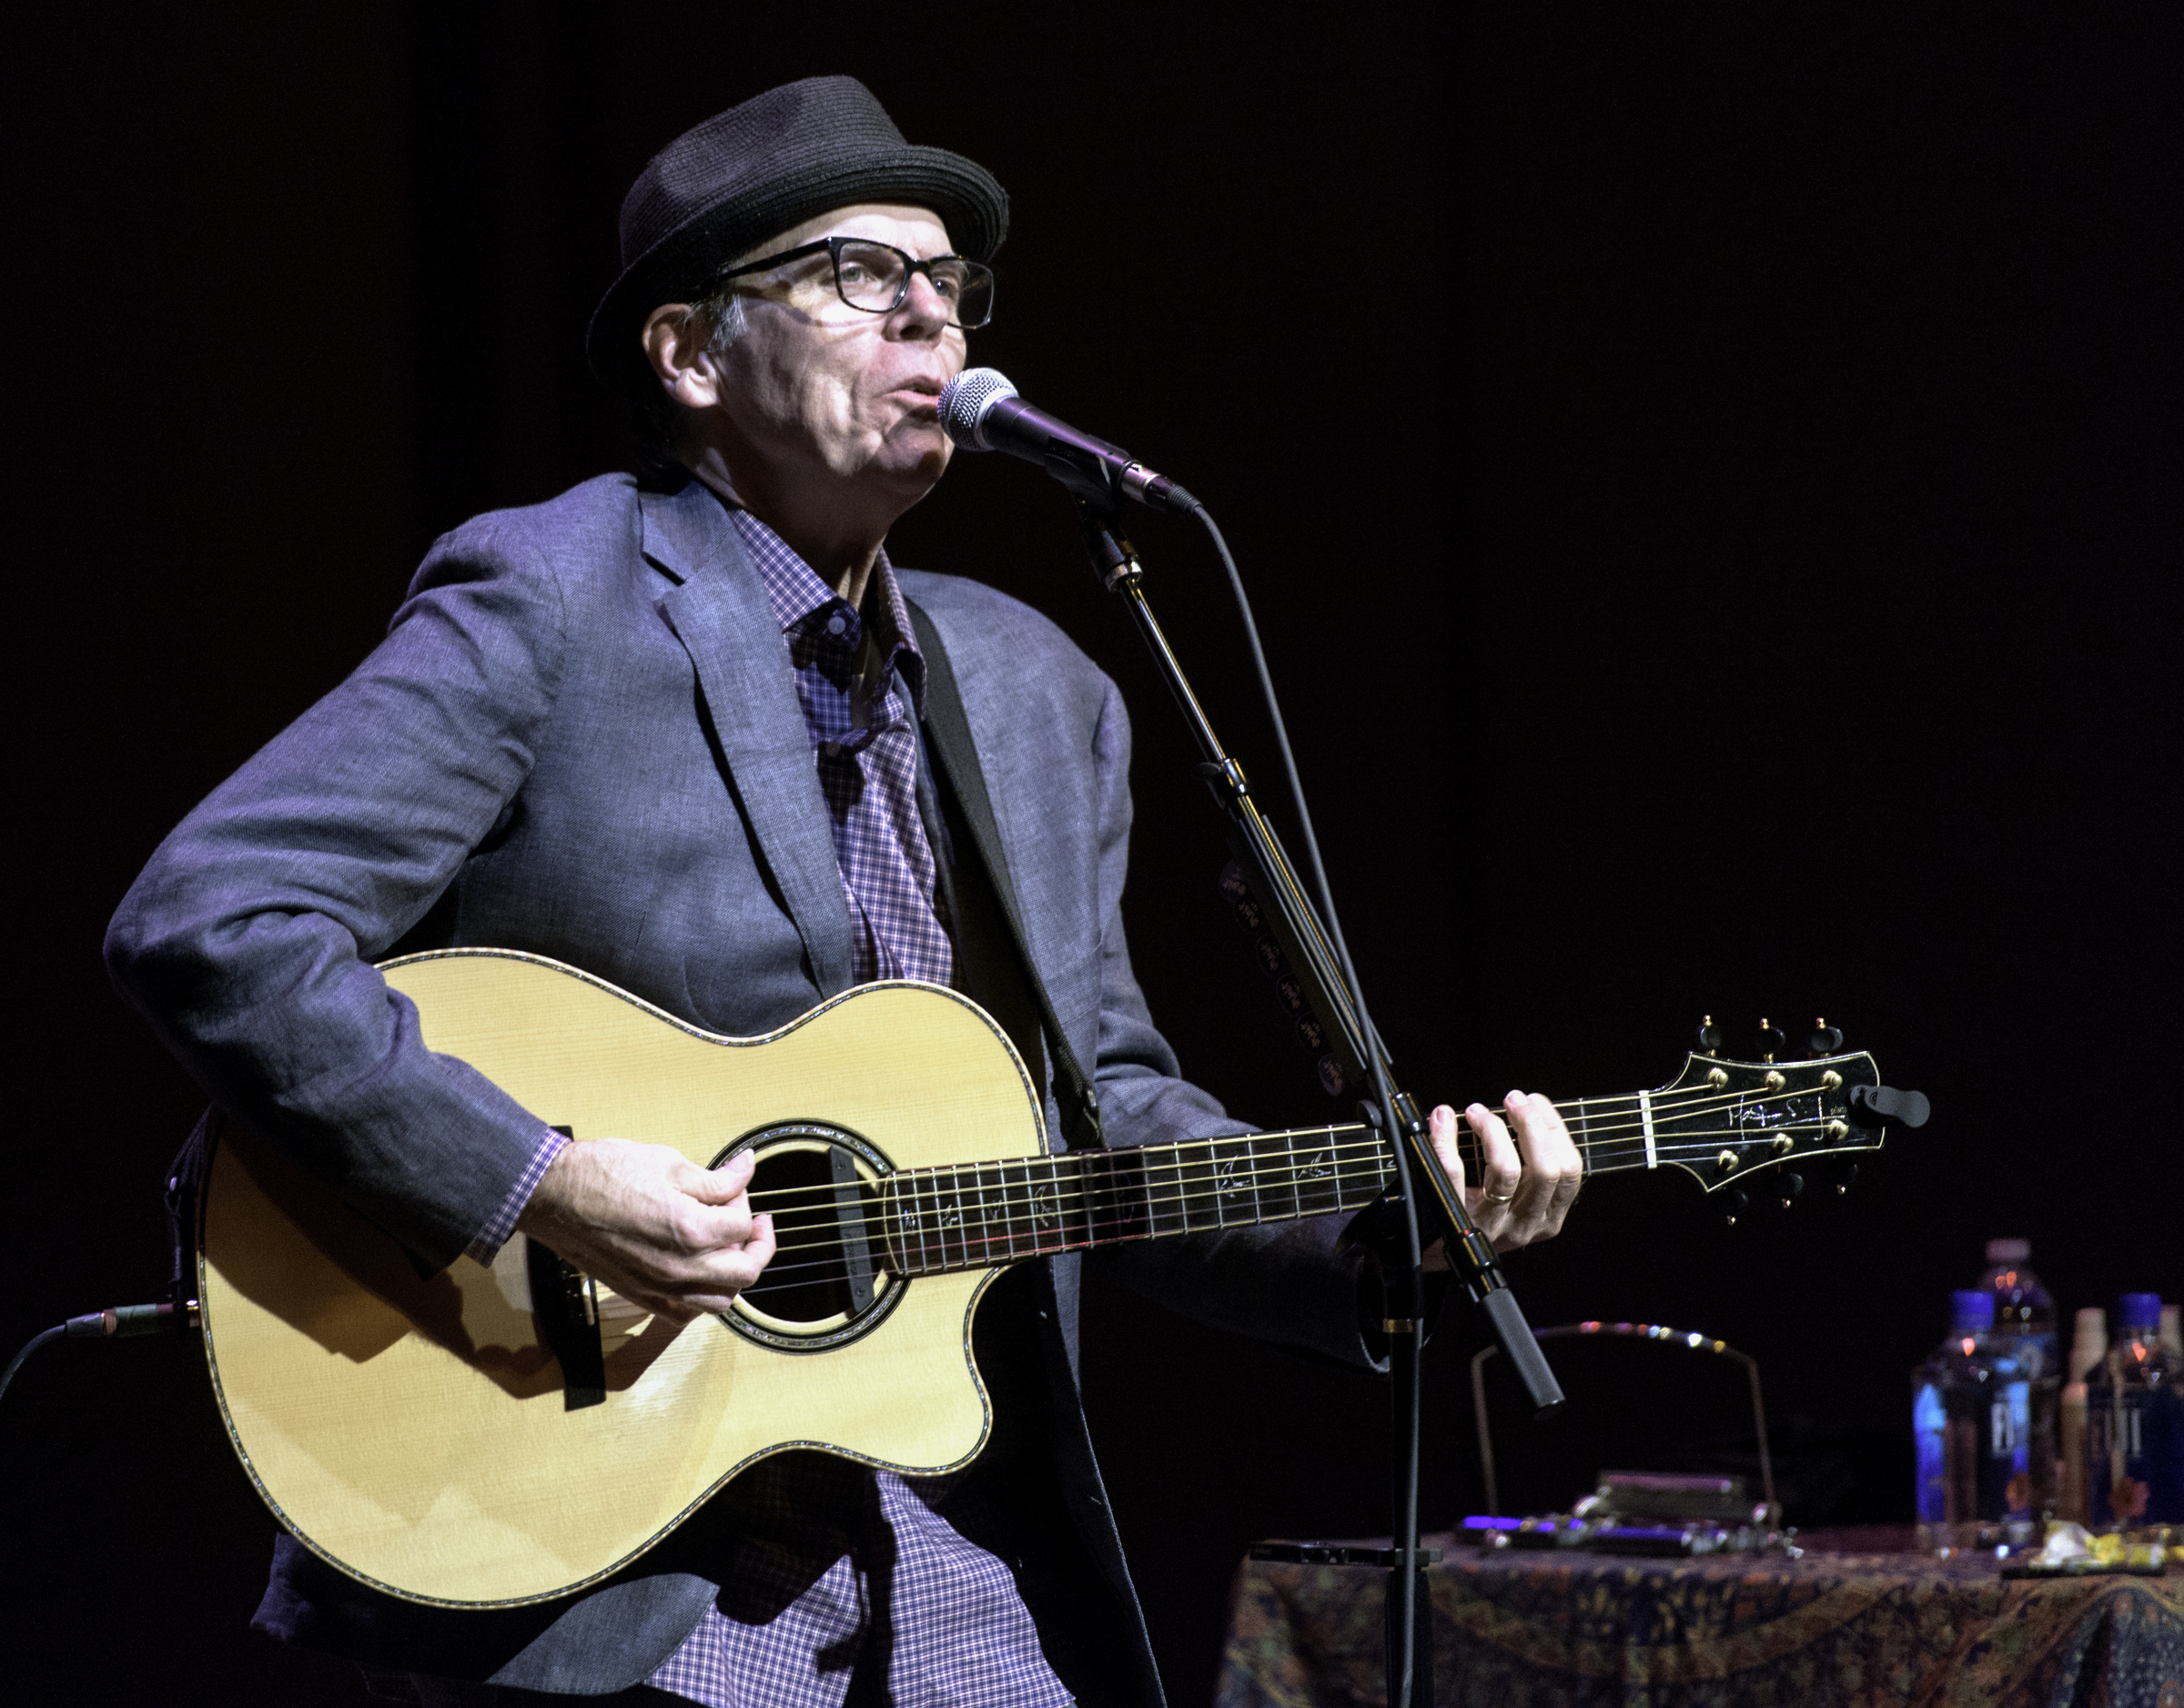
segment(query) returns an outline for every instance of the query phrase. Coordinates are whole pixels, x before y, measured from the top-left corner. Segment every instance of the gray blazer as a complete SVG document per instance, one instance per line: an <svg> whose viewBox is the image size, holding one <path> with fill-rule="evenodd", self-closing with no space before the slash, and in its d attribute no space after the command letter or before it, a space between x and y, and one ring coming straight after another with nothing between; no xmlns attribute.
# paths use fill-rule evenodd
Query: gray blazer
<svg viewBox="0 0 2184 1708"><path fill-rule="evenodd" d="M451 1262L501 1202L534 1150L541 1122L469 1066L420 1046L414 1009L372 967L399 946L492 945L540 953L579 965L710 1030L748 1036L781 1026L850 984L851 927L805 726L763 583L718 500L695 482L668 496L607 476L537 507L477 517L434 545L383 642L352 674L209 795L163 844L119 907L106 942L113 978L217 1103L269 1137L432 1268ZM903 591L929 615L952 661L1005 846L1031 955L1079 1061L1091 1064L1110 1145L1239 1130L1210 1097L1182 1080L1134 980L1120 917L1130 821L1128 722L1115 685L1045 618L994 590L956 578L901 571ZM681 1642L717 1588L698 1572L635 1570L590 1594L516 1618L409 1609L327 1570L291 1545L280 1551L261 1624L366 1660L551 1690L600 1693L640 1680ZM1360 1363L1356 1256L1336 1251L1337 1227L1325 1219L1119 1248L1099 1255L1124 1281L1199 1319ZM1150 1658L1077 1400L1078 1258L1049 1261L1053 1382L1073 1427L1057 1450L1085 1542L1115 1591L1149 1682Z"/></svg>

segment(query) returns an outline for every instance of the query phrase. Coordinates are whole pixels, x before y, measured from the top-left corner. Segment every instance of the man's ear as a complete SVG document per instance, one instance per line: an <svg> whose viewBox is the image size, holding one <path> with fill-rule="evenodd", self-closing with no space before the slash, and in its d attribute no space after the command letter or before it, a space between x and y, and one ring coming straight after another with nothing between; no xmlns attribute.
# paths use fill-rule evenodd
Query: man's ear
<svg viewBox="0 0 2184 1708"><path fill-rule="evenodd" d="M640 334L648 361L670 397L685 408L704 409L714 405L721 399L721 379L715 359L706 349L710 331L704 316L693 311L690 305L670 303L656 308L647 318Z"/></svg>

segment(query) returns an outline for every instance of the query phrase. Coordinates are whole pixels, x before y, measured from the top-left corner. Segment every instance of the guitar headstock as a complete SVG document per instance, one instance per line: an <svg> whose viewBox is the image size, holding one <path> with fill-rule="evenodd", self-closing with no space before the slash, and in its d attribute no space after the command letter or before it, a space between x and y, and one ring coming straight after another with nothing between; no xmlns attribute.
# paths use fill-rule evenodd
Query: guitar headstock
<svg viewBox="0 0 2184 1708"><path fill-rule="evenodd" d="M1719 1029L1709 1021L1700 1029L1700 1043L1673 1082L1640 1099L1648 1166L1678 1166L1692 1174L1707 1192L1730 1190L1742 1208L1742 1187L1768 1169L1785 1200L1800 1191L1805 1168L1883 1147L1888 1126L1923 1126L1929 1110L1924 1095L1885 1087L1870 1053L1841 1051L1841 1031L1818 1024L1809 1039L1814 1054L1803 1060L1777 1062L1774 1054L1787 1040L1762 1022L1763 1060L1741 1062L1722 1052Z"/></svg>

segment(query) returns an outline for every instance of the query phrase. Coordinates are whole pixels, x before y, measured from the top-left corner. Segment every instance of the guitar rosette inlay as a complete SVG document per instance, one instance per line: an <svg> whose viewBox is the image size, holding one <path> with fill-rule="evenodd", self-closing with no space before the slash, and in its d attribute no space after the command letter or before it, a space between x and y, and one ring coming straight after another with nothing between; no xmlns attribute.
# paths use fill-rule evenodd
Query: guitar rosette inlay
<svg viewBox="0 0 2184 1708"><path fill-rule="evenodd" d="M886 1268L880 1188L894 1167L883 1153L862 1136L829 1122L776 1123L743 1135L714 1158L715 1168L740 1153L753 1150L758 1157L750 1189L753 1209L773 1216L777 1251L756 1283L741 1293L721 1320L742 1337L778 1350L812 1353L835 1348L868 1333L887 1317L906 1289L908 1280Z"/></svg>

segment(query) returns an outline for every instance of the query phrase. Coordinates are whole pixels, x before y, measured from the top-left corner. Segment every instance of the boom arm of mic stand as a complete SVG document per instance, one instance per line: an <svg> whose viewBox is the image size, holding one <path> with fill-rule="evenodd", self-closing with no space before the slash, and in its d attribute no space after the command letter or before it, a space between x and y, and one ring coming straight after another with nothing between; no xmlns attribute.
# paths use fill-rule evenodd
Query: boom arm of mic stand
<svg viewBox="0 0 2184 1708"><path fill-rule="evenodd" d="M1422 1241L1442 1240L1451 1269L1471 1301L1482 1309L1539 1416L1560 1410L1564 1398L1500 1269L1497 1258L1442 1170L1415 1102L1394 1086L1389 1056L1377 1033L1350 999L1337 955L1279 842L1258 808L1240 764L1224 750L1148 601L1136 553L1107 515L1084 501L1086 546L1107 589L1122 598L1201 751L1200 772L1229 822L1231 847L1269 909L1277 935L1318 1014L1330 1026L1332 1040L1351 1082L1373 1084L1391 1124L1390 1143L1402 1147L1411 1166L1398 1174L1410 1177Z"/></svg>

